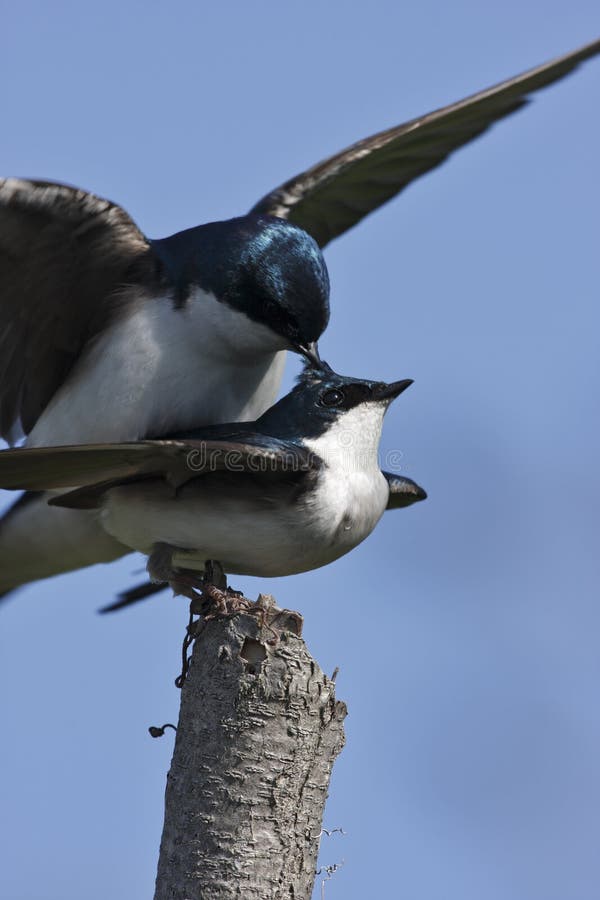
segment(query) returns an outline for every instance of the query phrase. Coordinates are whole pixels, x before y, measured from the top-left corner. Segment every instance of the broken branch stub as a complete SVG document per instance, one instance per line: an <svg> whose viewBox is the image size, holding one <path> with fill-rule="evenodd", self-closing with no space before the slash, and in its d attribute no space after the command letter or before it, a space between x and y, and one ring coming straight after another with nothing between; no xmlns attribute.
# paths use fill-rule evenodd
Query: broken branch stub
<svg viewBox="0 0 600 900"><path fill-rule="evenodd" d="M154 900L309 900L314 882L322 819L332 766L344 743L345 703L335 700L335 686L310 655L299 633L302 621L298 614L276 608L269 598L261 597L258 612L202 621L194 644L191 665L183 686L174 753L167 783L165 817Z"/></svg>

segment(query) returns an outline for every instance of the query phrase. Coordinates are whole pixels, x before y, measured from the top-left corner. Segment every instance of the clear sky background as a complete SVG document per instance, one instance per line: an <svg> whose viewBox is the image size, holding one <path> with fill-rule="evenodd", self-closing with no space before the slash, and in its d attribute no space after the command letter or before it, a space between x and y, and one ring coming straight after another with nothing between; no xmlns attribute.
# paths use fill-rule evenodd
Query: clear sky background
<svg viewBox="0 0 600 900"><path fill-rule="evenodd" d="M416 383L393 407L386 420L383 451L403 451L404 471L429 490L428 502L387 516L360 549L326 569L283 580L235 579L251 597L265 589L304 614L307 644L327 672L339 666L338 695L348 703L347 746L336 766L324 823L347 831L323 841L321 862L346 864L327 885L326 900L363 900L364 896L436 900L597 900L600 881L600 746L599 359L600 59L553 87L326 250L332 285L332 320L321 346L326 360L343 373L385 379L412 377ZM68 181L121 203L151 238L201 223L240 214L282 180L360 138L466 95L599 36L600 16L593 0L392 3L171 2L4 2L2 6L0 172ZM0 897L10 900L147 900L152 894L173 733L152 741L146 728L178 717L177 672L187 603L163 595L117 616L99 618L94 611L140 578L143 559L135 558L31 586L0 609L2 720ZM287 385L300 365L290 360Z"/></svg>

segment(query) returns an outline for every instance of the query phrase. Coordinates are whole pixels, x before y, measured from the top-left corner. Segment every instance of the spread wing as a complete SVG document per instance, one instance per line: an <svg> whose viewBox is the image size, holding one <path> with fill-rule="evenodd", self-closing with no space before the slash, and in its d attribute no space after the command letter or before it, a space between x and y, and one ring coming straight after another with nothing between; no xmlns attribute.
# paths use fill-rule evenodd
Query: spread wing
<svg viewBox="0 0 600 900"><path fill-rule="evenodd" d="M67 376L86 343L106 325L122 301L123 288L156 278L157 263L148 241L123 209L108 201L76 188L48 182L8 178L0 180L0 435L8 439L19 428L28 433L51 398Z"/></svg>
<svg viewBox="0 0 600 900"><path fill-rule="evenodd" d="M408 478L386 472L382 472L388 482L390 492L387 507L388 510L402 508L412 505L414 503L427 498L426 492L415 482Z"/></svg>
<svg viewBox="0 0 600 900"><path fill-rule="evenodd" d="M0 452L0 489L51 490L77 487L79 493L101 485L104 490L123 482L150 477L163 478L176 488L193 478L212 472L220 471L261 473L308 471L319 464L317 459L307 450L295 444L266 436L249 434L241 440L146 441L117 444L103 444L7 450Z"/></svg>
<svg viewBox="0 0 600 900"><path fill-rule="evenodd" d="M576 68L578 64L600 52L600 39L579 49L453 104L362 140L291 179L264 197L253 209L252 213L273 215L288 219L311 234L321 247L355 225L364 217L395 196L414 180L441 164L453 152L482 134L497 121L519 109L527 102L527 95L560 79Z"/></svg>

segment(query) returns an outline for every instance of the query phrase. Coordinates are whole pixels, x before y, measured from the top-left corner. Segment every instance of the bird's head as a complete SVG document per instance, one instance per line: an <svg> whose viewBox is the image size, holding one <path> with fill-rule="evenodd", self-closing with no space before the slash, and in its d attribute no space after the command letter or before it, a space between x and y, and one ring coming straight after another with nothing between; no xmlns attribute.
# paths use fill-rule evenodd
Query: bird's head
<svg viewBox="0 0 600 900"><path fill-rule="evenodd" d="M294 389L264 414L256 423L256 430L283 439L301 441L325 458L339 452L362 463L377 457L383 417L391 402L413 383L410 379L388 383L354 378L336 374L325 362L318 368L306 367Z"/></svg>
<svg viewBox="0 0 600 900"><path fill-rule="evenodd" d="M318 364L317 342L329 320L329 280L326 265L318 245L310 235L284 219L265 215L249 215L242 217L200 226L155 243L155 248L162 258L172 282L179 286L184 299L197 287L217 300L220 310L211 315L216 338L230 344L229 350L251 355L264 350L293 349Z"/></svg>

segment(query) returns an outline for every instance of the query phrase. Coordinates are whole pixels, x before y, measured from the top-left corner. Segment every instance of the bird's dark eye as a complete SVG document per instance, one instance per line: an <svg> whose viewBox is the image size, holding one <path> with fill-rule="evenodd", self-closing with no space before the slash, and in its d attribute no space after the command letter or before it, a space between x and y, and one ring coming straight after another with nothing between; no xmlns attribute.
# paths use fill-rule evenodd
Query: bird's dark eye
<svg viewBox="0 0 600 900"><path fill-rule="evenodd" d="M322 394L320 400L321 404L328 407L336 407L341 405L344 400L344 395L341 390L331 389Z"/></svg>

